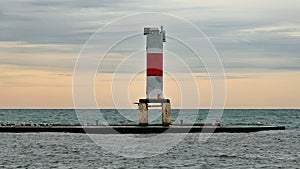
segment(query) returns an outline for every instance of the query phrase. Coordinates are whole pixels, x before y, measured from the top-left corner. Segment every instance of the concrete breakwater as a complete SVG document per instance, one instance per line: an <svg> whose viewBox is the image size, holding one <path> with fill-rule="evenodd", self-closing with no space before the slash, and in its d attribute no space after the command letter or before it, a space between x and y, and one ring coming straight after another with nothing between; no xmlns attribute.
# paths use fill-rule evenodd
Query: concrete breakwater
<svg viewBox="0 0 300 169"><path fill-rule="evenodd" d="M0 123L0 132L22 133L35 132L53 132L76 133L99 134L139 134L162 133L216 133L243 133L263 131L274 130L285 130L285 126L223 126L218 123L214 124L199 123L193 124L176 124L167 126L161 125L150 125L144 126L132 124L125 124L103 125L92 125L70 124L8 124Z"/></svg>

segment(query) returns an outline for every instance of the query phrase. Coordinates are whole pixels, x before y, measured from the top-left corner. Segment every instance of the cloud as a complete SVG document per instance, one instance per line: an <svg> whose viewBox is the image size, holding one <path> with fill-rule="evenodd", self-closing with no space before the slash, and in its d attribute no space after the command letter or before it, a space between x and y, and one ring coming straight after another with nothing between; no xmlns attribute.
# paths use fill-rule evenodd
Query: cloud
<svg viewBox="0 0 300 169"><path fill-rule="evenodd" d="M299 37L300 35L300 23L285 23L287 24L282 24L270 26L254 27L256 28L244 29L240 30L241 32L254 33L271 33L269 32L275 33L280 36L284 36Z"/></svg>
<svg viewBox="0 0 300 169"><path fill-rule="evenodd" d="M56 73L52 71L54 70L48 71L44 70L28 69L24 68L24 66L8 65L1 64L0 67L1 74L0 75L0 87L6 87L27 86L39 86L48 87L46 86L53 87L70 86L71 77L69 74L61 73Z"/></svg>
<svg viewBox="0 0 300 169"><path fill-rule="evenodd" d="M46 54L53 53L74 53L77 49L78 53L79 51L82 46L83 45L71 44L36 44L24 42L14 41L0 41L0 46L1 52L6 52L25 53L48 53Z"/></svg>
<svg viewBox="0 0 300 169"><path fill-rule="evenodd" d="M18 0L2 0L0 7L0 45L1 63L41 69L65 70L72 71L75 59L81 47L94 32L105 24L120 17L137 12L148 12L153 11L170 13L187 19L200 28L212 41L223 60L226 70L239 71L247 69L266 70L287 69L296 70L300 69L299 63L300 25L297 14L300 5L299 1L290 0L282 2L268 0L247 2L234 0L226 1L192 1L188 3L175 0L163 1L147 1L142 3L136 0L132 1L95 1L67 0L63 1L57 0L47 0L43 1L35 0L24 1ZM195 70L199 72L204 69L186 55L179 55ZM115 56L128 54L125 47L121 50L115 50ZM134 25L128 25L119 30L131 32ZM106 35L119 34L114 29ZM169 51L176 53L176 46ZM182 25L174 23L175 28ZM106 64L108 68L114 63ZM265 59L261 63L260 59Z"/></svg>

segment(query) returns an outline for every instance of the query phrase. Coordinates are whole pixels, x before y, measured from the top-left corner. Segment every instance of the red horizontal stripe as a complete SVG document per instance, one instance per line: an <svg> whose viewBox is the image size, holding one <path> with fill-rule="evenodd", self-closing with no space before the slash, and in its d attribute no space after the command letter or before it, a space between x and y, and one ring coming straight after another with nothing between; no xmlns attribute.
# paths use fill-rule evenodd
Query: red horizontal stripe
<svg viewBox="0 0 300 169"><path fill-rule="evenodd" d="M163 54L161 53L147 53L147 76L162 76L163 74Z"/></svg>
<svg viewBox="0 0 300 169"><path fill-rule="evenodd" d="M163 71L159 69L147 69L147 76L162 76L163 75Z"/></svg>

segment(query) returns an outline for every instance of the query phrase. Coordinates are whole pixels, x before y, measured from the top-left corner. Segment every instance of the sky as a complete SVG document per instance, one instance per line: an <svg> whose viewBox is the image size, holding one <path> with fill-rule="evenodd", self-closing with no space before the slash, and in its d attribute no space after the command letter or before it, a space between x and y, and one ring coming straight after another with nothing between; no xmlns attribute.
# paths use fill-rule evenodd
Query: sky
<svg viewBox="0 0 300 169"><path fill-rule="evenodd" d="M294 0L276 1L268 0L240 1L236 0L196 1L180 1L176 0L158 1L136 1L56 0L0 0L0 108L74 108L72 85L73 73L80 52L89 38L98 30L110 22L125 16L148 12L162 13L186 19L200 29L208 38L216 50L222 62L226 76L226 93L225 108L300 108L300 20L299 15L300 1ZM137 108L132 103L145 96L145 79L143 70L133 77L130 71L135 65L143 66L145 54L143 50L135 54L130 55L131 48L144 49L145 36L137 36L127 40L111 50L107 58L107 62L102 63L95 77L95 95L99 108L114 108L120 102L125 102L118 107L125 108ZM196 92L200 99L189 102L196 102L183 108L193 108L193 105L198 104L200 108L209 108L212 102L211 80L202 63L197 64L191 59L192 55L180 48L177 41L169 38L165 46L165 67L177 69L171 74L166 74L164 83L165 96L171 99L174 108L182 108L182 99L187 99L180 91ZM172 52L178 55L177 59L187 62L195 78L197 91L189 87L193 83L185 79L186 75L181 70L180 63L176 63ZM127 55L131 56L116 75L111 69L117 69L114 61L123 59ZM136 34L142 33L143 28L132 28L125 24L120 26L121 31ZM184 29L182 24L174 22L172 26L166 27L167 35L173 28ZM124 100L118 100L122 96L114 94L122 87L127 84L124 94ZM109 35L118 34L113 29L105 33L108 43L112 42ZM143 19L144 25L160 26ZM185 34L192 37L193 33L186 30ZM163 17L157 19L163 23L165 18ZM126 83L131 78L130 85ZM133 31L137 29L141 32ZM173 77L178 77L175 81ZM183 86L178 86L181 82ZM172 34L176 36L176 32Z"/></svg>

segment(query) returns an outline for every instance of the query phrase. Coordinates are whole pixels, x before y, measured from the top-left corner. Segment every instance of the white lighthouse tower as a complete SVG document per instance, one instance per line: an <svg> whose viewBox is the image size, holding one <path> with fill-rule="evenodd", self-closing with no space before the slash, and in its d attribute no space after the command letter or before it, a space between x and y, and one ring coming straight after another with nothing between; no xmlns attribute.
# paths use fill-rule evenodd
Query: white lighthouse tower
<svg viewBox="0 0 300 169"><path fill-rule="evenodd" d="M144 28L144 34L147 38L146 42L147 62L147 81L146 94L147 98L152 99L162 99L163 97L163 42L165 42L165 32L161 26L161 31L157 28Z"/></svg>
<svg viewBox="0 0 300 169"><path fill-rule="evenodd" d="M144 35L146 35L146 52L147 64L146 62L147 68L146 73L147 77L146 86L146 99L139 99L139 125L148 125L148 107L162 107L162 125L170 125L171 123L170 112L171 108L170 107L170 103L169 99L164 99L163 94L163 42L166 42L166 38L165 33L161 25L161 29L157 28L144 28Z"/></svg>

